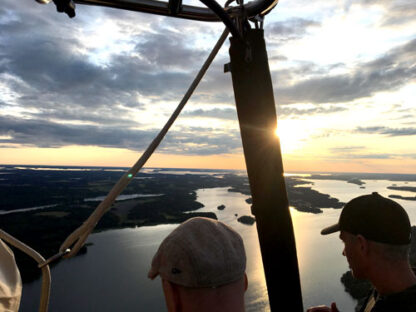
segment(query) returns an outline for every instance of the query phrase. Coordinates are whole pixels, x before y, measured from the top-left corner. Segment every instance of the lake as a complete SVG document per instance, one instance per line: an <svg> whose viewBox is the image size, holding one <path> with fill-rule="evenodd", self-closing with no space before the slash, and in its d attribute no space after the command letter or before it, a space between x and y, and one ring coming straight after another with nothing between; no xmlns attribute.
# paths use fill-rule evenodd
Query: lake
<svg viewBox="0 0 416 312"><path fill-rule="evenodd" d="M50 305L50 311L166 311L161 286L159 280L151 281L146 278L151 260L159 244L177 225L160 225L156 226L114 230L93 234L87 241L94 244L88 248L87 254L63 261L52 268L52 289ZM305 310L309 306L321 304L329 305L332 301L336 301L340 311L353 311L356 303L345 291L340 281L341 275L348 270L347 261L342 255L342 245L337 234L322 237L319 233L322 228L337 222L341 209L326 209L320 214L301 213L291 208L291 212L295 231ZM227 191L228 188L214 188L197 190L198 201L205 205L198 211L211 211L216 213L218 219L228 224L238 231L243 237L247 254L247 271L249 286L246 295L246 311L269 311L266 288L255 224L250 226L239 223L235 215L250 215L250 207L244 200L249 196ZM385 196L392 194L411 196L410 192L389 190L385 188L395 183L399 186L416 186L416 182L393 182L385 180L365 180L365 189L345 181L323 180L309 180L312 188L322 193L328 194L344 202L356 196L376 191ZM36 310L38 306L40 284L39 280L24 285L22 302L20 311L27 312ZM416 201L397 200L408 211L412 224L416 224ZM217 208L221 203L227 207L221 211Z"/></svg>

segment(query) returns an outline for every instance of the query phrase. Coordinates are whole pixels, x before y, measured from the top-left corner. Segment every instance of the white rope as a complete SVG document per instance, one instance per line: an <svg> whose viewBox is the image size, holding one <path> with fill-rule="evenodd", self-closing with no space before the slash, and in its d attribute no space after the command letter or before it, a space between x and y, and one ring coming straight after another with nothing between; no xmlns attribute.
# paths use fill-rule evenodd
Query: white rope
<svg viewBox="0 0 416 312"><path fill-rule="evenodd" d="M36 261L40 265L44 263L45 259L37 252L25 244L15 238L9 234L0 229L0 239L4 240L9 244L17 248L28 255ZM39 312L46 312L48 309L50 293L51 276L49 266L45 264L42 268L42 278L41 295L39 307Z"/></svg>
<svg viewBox="0 0 416 312"><path fill-rule="evenodd" d="M61 246L59 251L63 252L67 249L72 247L71 251L64 256L69 257L75 256L85 242L87 238L101 218L111 207L117 197L144 165L158 146L174 122L189 99L202 78L224 42L228 35L229 31L225 29L220 38L216 44L205 62L181 101L170 118L157 136L138 160L133 167L125 173L109 192L106 197L84 223L72 233L68 236Z"/></svg>

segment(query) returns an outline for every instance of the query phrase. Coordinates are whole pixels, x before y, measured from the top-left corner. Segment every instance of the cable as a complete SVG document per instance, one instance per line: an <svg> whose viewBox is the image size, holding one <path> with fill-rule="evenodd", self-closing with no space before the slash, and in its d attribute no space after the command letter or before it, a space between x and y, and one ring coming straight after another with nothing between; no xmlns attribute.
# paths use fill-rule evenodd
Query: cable
<svg viewBox="0 0 416 312"><path fill-rule="evenodd" d="M63 256L67 258L74 256L84 244L89 235L103 215L110 209L117 197L144 165L161 142L168 131L191 96L215 57L227 37L230 31L226 28L211 52L184 96L172 115L163 128L135 164L135 165L128 170L113 187L104 199L86 221L78 228L66 238L60 248L60 252L64 253L67 249L72 247L72 250Z"/></svg>

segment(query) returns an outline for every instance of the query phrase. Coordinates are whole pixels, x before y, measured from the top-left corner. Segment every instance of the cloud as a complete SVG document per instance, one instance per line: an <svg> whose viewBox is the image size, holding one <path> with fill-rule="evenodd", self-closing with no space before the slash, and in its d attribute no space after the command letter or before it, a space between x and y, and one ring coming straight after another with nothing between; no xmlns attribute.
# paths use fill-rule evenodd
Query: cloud
<svg viewBox="0 0 416 312"><path fill-rule="evenodd" d="M293 18L282 21L274 22L266 25L265 30L265 34L267 39L272 41L276 41L281 43L289 41L301 39L303 37L307 34L309 28L314 27L318 27L321 25L320 22L312 20L300 18Z"/></svg>
<svg viewBox="0 0 416 312"><path fill-rule="evenodd" d="M17 144L42 147L58 147L68 145L92 145L143 150L156 134L158 129L144 130L130 115L138 110L151 111L154 104L164 113L163 101L178 102L211 49L210 43L219 37L222 26L125 11L78 5L76 19L69 19L65 14L57 14L54 5L42 6L33 2L28 5L19 1L5 0L0 9L0 86L13 96L0 95L0 136L0 145ZM346 67L343 63L324 67L311 62L291 61L297 66L272 72L278 82L275 91L279 117L322 114L345 111L348 107L336 105L302 108L285 105L295 103L341 103L373 95L377 92L397 89L415 78L416 39L374 60L360 64L351 73L327 76L333 67ZM231 153L242 150L239 131L204 128L175 127L159 148L160 152L168 153L209 155ZM225 108L201 109L184 112L183 118L215 118L225 120L237 120L236 110L225 106L234 103L230 73L224 74L221 67L230 61L225 52L221 52L191 99L199 104L224 104ZM266 35L272 46L305 38L314 27L321 27L320 22L306 18L291 18L287 20L266 24ZM272 50L270 60L287 60L286 56ZM99 32L107 26L108 33ZM393 129L402 131L414 128Z"/></svg>
<svg viewBox="0 0 416 312"><path fill-rule="evenodd" d="M195 76L195 64L201 64L210 51L192 45L192 41L181 33L170 30L169 25L161 22L161 17L147 18L146 22L153 31L142 32L143 25L135 27L136 21L133 22L132 13L121 13L117 10L96 8L90 16L92 20L87 22L86 15L89 11L82 6L76 18L72 20L63 15L55 14L53 6L26 5L18 4L12 1L6 1L6 6L0 12L0 75L6 73L10 78L0 77L0 81L17 95L17 105L28 110L37 110L36 118L65 118L65 114L72 111L78 120L99 121L94 115L105 115L110 110L120 105L128 107L142 108L144 100L154 99L158 101L179 99ZM98 28L108 17L102 15L111 15L114 25L120 25L120 32L126 32L130 35L127 44L133 44L133 51L109 52L107 64L103 65L94 61L97 51L89 46L89 42L82 39L84 34L94 33L90 24L96 21ZM114 43L122 45L121 39ZM113 115L115 119L123 112ZM219 79L210 78L214 83ZM39 7L46 10L40 12ZM203 92L195 95L203 96ZM11 104L6 102L2 105Z"/></svg>
<svg viewBox="0 0 416 312"><path fill-rule="evenodd" d="M33 119L29 120L9 117L9 118L0 117L0 135L6 135L12 138L2 140L2 143L10 143L41 147L57 147L76 144L79 145L97 145L107 147L115 147L135 149L143 149L147 143L151 141L157 131L128 130L128 128L112 127L101 127L86 125L67 125Z"/></svg>
<svg viewBox="0 0 416 312"><path fill-rule="evenodd" d="M393 1L394 4L389 6L387 12L388 12L385 16L383 22L383 26L387 27L403 25L409 23L413 23L416 19L416 6L414 5L414 1L410 0L411 1L402 1L402 3L397 4Z"/></svg>
<svg viewBox="0 0 416 312"><path fill-rule="evenodd" d="M342 147L334 147L329 149L332 153L336 154L340 154L351 153L362 150L366 148L365 146L346 146Z"/></svg>
<svg viewBox="0 0 416 312"><path fill-rule="evenodd" d="M380 126L375 126L371 127L356 127L355 132L367 134L380 134L390 136L409 136L416 135L416 128L412 127L404 128L392 128Z"/></svg>
<svg viewBox="0 0 416 312"><path fill-rule="evenodd" d="M276 61L287 61L288 59L289 58L285 56L277 53L278 54L272 54L268 55L269 62ZM270 54L270 52L275 53L277 52L273 51L268 51Z"/></svg>
<svg viewBox="0 0 416 312"><path fill-rule="evenodd" d="M208 40L219 37L221 31L216 31L218 27L209 27L205 24L192 21L182 21L132 12L94 7L78 6L76 19L69 19L65 15L56 13L54 5L42 6L36 4L26 5L10 0L6 0L0 9L0 84L13 98L0 96L0 105L4 111L0 115L0 145L16 144L41 147L58 147L68 145L91 145L142 150L151 142L158 131L157 129L143 130L131 116L131 108L150 110L153 102L159 105L165 101L179 101L210 51L209 45L200 45L198 40ZM184 128L169 133L158 150L167 153L190 154L217 154L229 153L242 148L238 131L223 131L204 128ZM230 74L223 74L222 67L228 60L221 55L214 70L209 71L192 99L202 103L233 103ZM214 118L236 119L235 109L218 110L199 110L187 113L189 117L210 116ZM111 21L108 37L95 37L97 27L108 27L107 21ZM119 50L110 45L125 47ZM203 33L201 39L194 36ZM8 108L17 109L17 114Z"/></svg>
<svg viewBox="0 0 416 312"><path fill-rule="evenodd" d="M357 4L365 7L368 6L378 6L384 8L384 13L381 24L384 27L390 27L399 26L412 23L416 20L416 7L413 0L356 0L352 1L346 1L346 6L347 12L352 4Z"/></svg>
<svg viewBox="0 0 416 312"><path fill-rule="evenodd" d="M416 154L412 153L399 153L401 154L395 153L362 153L368 148L365 146L346 146L344 147L334 147L329 149L332 155L338 159L414 159L416 156Z"/></svg>
<svg viewBox="0 0 416 312"><path fill-rule="evenodd" d="M241 153L242 146L240 134L238 130L230 130L224 131L216 129L190 127L179 131L175 131L168 134L165 142L162 147L163 152L182 154L201 155L228 154L237 152Z"/></svg>
<svg viewBox="0 0 416 312"><path fill-rule="evenodd" d="M275 90L281 104L302 103L342 103L370 96L378 92L395 90L408 83L416 79L416 68L414 65L416 61L416 38L403 45L395 48L384 55L374 60L357 65L353 73L328 76L322 75L301 81L289 86L277 87Z"/></svg>
<svg viewBox="0 0 416 312"><path fill-rule="evenodd" d="M297 116L308 115L308 116L320 114L328 114L346 111L347 109L346 107L336 106L324 107L316 106L318 107L309 108L305 109L293 108L289 106L282 106L278 105L277 110L278 116L283 117ZM279 103L279 98L277 100Z"/></svg>
<svg viewBox="0 0 416 312"><path fill-rule="evenodd" d="M185 112L182 115L182 117L192 117L209 118L213 118L231 120L237 120L237 114L236 109L233 108L219 109L215 109L205 110L201 109Z"/></svg>
<svg viewBox="0 0 416 312"><path fill-rule="evenodd" d="M398 155L395 154L378 153L376 154L355 154L345 155L344 154L345 158L352 159L393 159L398 157ZM401 158L402 156L403 155L399 155Z"/></svg>
<svg viewBox="0 0 416 312"><path fill-rule="evenodd" d="M337 156L337 157L341 157L344 159L414 159L416 156L416 154L402 154L382 153L374 153L370 154L346 154L341 156Z"/></svg>
<svg viewBox="0 0 416 312"><path fill-rule="evenodd" d="M0 144L0 149L5 148L9 149L11 148L15 149L13 148L19 148L17 146L4 144ZM0 141L1 143L1 139Z"/></svg>
<svg viewBox="0 0 416 312"><path fill-rule="evenodd" d="M43 120L29 119L31 120L10 117L6 118L0 116L0 136L7 137L0 140L0 144L19 144L27 146L33 146L45 148L50 147L59 147L69 145L89 145L106 147L123 148L142 151L149 145L159 130L140 130L117 126L70 125L51 122L47 122ZM241 142L238 130L224 132L208 128L191 128L193 127L169 132L159 149L159 152L185 154L198 154L202 155L221 154L231 153L237 149L241 148Z"/></svg>
<svg viewBox="0 0 416 312"><path fill-rule="evenodd" d="M192 64L201 64L204 59L209 52L207 51L196 49L187 42L187 37L183 36L182 32L178 32L167 29L164 29L164 31L159 33L147 33L142 35L139 43L136 44L135 50L141 54L142 60L154 65L152 66L162 67L166 70L168 68L184 69L193 67Z"/></svg>

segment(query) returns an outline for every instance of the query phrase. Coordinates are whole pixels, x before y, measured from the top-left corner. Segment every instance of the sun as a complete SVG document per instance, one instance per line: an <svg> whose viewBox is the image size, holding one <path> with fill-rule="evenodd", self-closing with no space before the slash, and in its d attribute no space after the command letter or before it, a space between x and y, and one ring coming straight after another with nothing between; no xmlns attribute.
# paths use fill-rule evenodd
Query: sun
<svg viewBox="0 0 416 312"><path fill-rule="evenodd" d="M280 138L281 149L283 154L293 153L301 148L305 140L308 136L308 133L305 131L304 126L300 120L295 120L289 119L287 120L279 120L277 127L275 131L275 135Z"/></svg>

